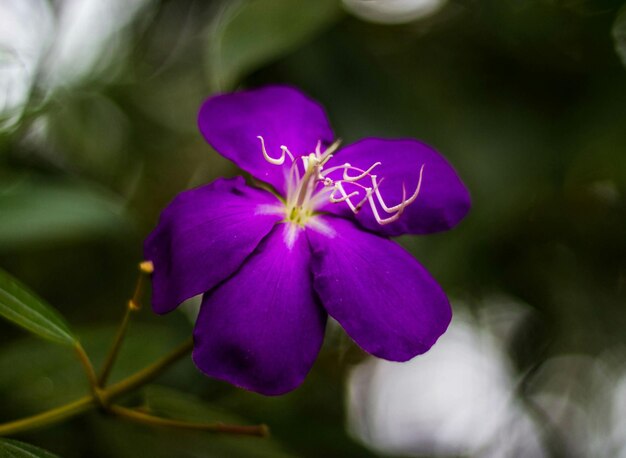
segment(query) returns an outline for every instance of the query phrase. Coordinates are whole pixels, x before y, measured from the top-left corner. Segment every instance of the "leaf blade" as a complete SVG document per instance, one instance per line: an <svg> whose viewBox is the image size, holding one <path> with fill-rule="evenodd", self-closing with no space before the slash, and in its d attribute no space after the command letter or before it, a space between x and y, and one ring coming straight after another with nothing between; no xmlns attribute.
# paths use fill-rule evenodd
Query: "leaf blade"
<svg viewBox="0 0 626 458"><path fill-rule="evenodd" d="M0 316L29 331L43 338L59 344L75 345L77 340L64 319L56 310L46 303L9 274L0 269Z"/></svg>
<svg viewBox="0 0 626 458"><path fill-rule="evenodd" d="M0 438L0 457L23 458L59 458L57 455L35 446L22 442L11 439Z"/></svg>

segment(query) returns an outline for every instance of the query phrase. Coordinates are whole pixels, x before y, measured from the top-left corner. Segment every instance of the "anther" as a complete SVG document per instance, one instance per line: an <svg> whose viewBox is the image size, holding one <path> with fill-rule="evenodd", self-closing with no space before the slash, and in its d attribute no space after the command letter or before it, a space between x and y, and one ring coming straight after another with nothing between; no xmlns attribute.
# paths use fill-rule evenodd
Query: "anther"
<svg viewBox="0 0 626 458"><path fill-rule="evenodd" d="M129 309L133 311L137 311L141 308L137 301L134 300L134 299L130 299L132 300L129 300L127 305Z"/></svg>
<svg viewBox="0 0 626 458"><path fill-rule="evenodd" d="M287 147L288 146L282 145L280 146L281 150L283 153L283 160L285 152L289 157L291 159L292 163L295 161L294 157Z"/></svg>
<svg viewBox="0 0 626 458"><path fill-rule="evenodd" d="M152 261L144 261L139 264L139 269L142 273L147 274L152 274L154 271L154 265Z"/></svg>

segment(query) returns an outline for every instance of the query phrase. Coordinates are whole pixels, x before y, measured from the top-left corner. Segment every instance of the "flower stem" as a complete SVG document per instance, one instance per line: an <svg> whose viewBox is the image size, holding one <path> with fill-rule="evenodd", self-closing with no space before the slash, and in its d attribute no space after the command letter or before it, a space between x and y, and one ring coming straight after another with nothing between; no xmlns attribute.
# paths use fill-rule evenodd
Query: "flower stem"
<svg viewBox="0 0 626 458"><path fill-rule="evenodd" d="M128 301L123 318L112 345L106 358L97 381L97 387L104 387L107 381L120 350L127 331L132 313L138 311L141 307L140 303L143 290L145 276L152 273L153 269L153 264L149 261L145 261L139 264L139 268L140 272L135 287L133 297Z"/></svg>
<svg viewBox="0 0 626 458"><path fill-rule="evenodd" d="M249 426L224 424L220 423L205 423L189 422L159 417L135 410L116 405L111 407L107 410L113 414L130 421L156 426L190 430L196 430L208 432L265 437L269 436L269 430L267 426L262 424Z"/></svg>
<svg viewBox="0 0 626 458"><path fill-rule="evenodd" d="M152 274L153 267L151 262L145 261L139 265L141 273L137 281L133 297L128 303L124 316L98 378L90 359L81 344L77 342L74 348L87 376L90 386L91 394L59 407L22 419L0 424L0 437L14 434L55 424L96 408L125 419L150 425L222 433L266 437L270 432L266 425L244 426L215 423L196 423L157 417L135 410L111 404L119 397L152 381L174 363L190 352L193 347L193 339L189 339L164 357L127 378L105 389L106 383L122 345L132 313L139 310L145 274Z"/></svg>
<svg viewBox="0 0 626 458"><path fill-rule="evenodd" d="M98 380L93 366L90 359L81 344L77 342L74 347L80 361L84 369L88 379L92 393L95 394L98 388Z"/></svg>
<svg viewBox="0 0 626 458"><path fill-rule="evenodd" d="M35 429L57 423L61 421L78 415L94 408L97 404L94 396L86 396L72 402L36 415L6 423L0 425L0 436L13 435L25 431Z"/></svg>
<svg viewBox="0 0 626 458"><path fill-rule="evenodd" d="M99 387L105 386L119 352L127 330L131 315L134 309L127 305L123 318L111 347L108 353L97 380L97 383Z"/></svg>
<svg viewBox="0 0 626 458"><path fill-rule="evenodd" d="M101 396L104 404L106 405L123 394L131 391L152 381L157 377L171 365L185 355L190 352L193 347L193 339L190 338L166 356L131 376L117 383L102 391Z"/></svg>
<svg viewBox="0 0 626 458"><path fill-rule="evenodd" d="M33 416L6 423L0 425L0 436L10 435L54 424L78 415L97 407L102 407L106 410L111 408L110 403L121 396L152 381L166 369L187 354L192 348L193 340L189 340L158 361L107 389L100 390L96 389L90 396L86 396L64 405ZM82 353L78 349L79 357Z"/></svg>

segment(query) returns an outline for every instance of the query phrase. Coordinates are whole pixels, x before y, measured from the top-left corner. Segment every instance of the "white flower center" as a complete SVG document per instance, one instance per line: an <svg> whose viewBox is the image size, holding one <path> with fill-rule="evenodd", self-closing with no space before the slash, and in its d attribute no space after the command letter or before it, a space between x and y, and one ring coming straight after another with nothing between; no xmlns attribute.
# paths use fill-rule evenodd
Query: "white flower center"
<svg viewBox="0 0 626 458"><path fill-rule="evenodd" d="M262 153L266 161L273 165L282 166L287 156L291 161L291 165L285 174L286 184L286 199L283 206L270 208L262 206L260 213L279 213L284 215L288 228L286 238L288 245L293 245L298 232L306 226L324 232L333 232L317 217L316 211L326 203L346 203L352 212L357 214L367 202L378 224L385 225L398 220L406 207L417 199L421 188L424 166L420 168L418 184L412 195L407 198L405 188L403 184L401 202L392 206L386 205L379 188L383 180L371 172L382 163L377 161L365 170L348 163L327 167L341 141L336 141L322 152L321 141L318 141L315 151L307 155L296 157L282 144L280 157L274 158L267 153L264 138L258 135L261 146ZM341 176L333 179L328 175L341 171ZM352 192L346 192L346 185L351 186ZM381 212L387 215L381 218Z"/></svg>

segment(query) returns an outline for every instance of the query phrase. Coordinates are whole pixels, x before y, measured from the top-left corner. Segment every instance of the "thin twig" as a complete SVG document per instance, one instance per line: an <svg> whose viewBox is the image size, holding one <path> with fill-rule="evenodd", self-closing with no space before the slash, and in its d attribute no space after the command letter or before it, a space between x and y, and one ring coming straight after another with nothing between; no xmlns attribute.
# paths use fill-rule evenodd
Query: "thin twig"
<svg viewBox="0 0 626 458"><path fill-rule="evenodd" d="M94 368L91 361L81 344L77 342L74 347L77 354L78 358L82 365L84 369L88 379L91 391L95 395L97 395L99 385L98 384L98 379Z"/></svg>
<svg viewBox="0 0 626 458"><path fill-rule="evenodd" d="M107 405L113 400L124 394L153 380L168 368L172 364L191 351L193 347L193 339L190 338L167 355L154 363L131 376L113 385L102 391L101 396L104 404Z"/></svg>
<svg viewBox="0 0 626 458"><path fill-rule="evenodd" d="M124 339L126 335L132 313L138 311L141 307L141 299L146 276L152 273L154 269L153 263L149 261L145 261L139 264L139 273L132 298L128 301L123 318L121 322L112 345L108 353L97 381L97 386L101 388L104 387L109 377L122 345Z"/></svg>
<svg viewBox="0 0 626 458"><path fill-rule="evenodd" d="M270 434L267 426L262 424L249 426L224 424L220 423L207 423L189 422L159 417L155 416L133 409L126 408L118 405L111 405L106 411L127 420L148 425L181 429L192 430L237 435L244 435L262 437L266 437Z"/></svg>
<svg viewBox="0 0 626 458"><path fill-rule="evenodd" d="M129 306L127 306L121 323L116 334L115 338L106 358L97 381L99 387L104 387L107 381L120 350L125 336L133 309Z"/></svg>
<svg viewBox="0 0 626 458"><path fill-rule="evenodd" d="M39 414L6 423L0 425L0 436L12 435L23 432L57 423L63 420L76 416L94 408L97 404L93 395L86 396L64 405L44 412Z"/></svg>

